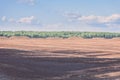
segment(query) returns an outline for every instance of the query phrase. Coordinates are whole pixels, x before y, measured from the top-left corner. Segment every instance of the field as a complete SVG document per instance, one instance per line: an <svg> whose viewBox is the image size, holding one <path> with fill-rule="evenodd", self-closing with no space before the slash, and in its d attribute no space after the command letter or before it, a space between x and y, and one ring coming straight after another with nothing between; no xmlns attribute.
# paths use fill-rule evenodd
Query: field
<svg viewBox="0 0 120 80"><path fill-rule="evenodd" d="M96 38L92 39L74 38L76 37L64 39L60 38L48 38L46 39L22 37L14 37L16 36L8 38L4 37L1 37L0 40L0 80L120 80L120 39L118 38L110 39Z"/></svg>

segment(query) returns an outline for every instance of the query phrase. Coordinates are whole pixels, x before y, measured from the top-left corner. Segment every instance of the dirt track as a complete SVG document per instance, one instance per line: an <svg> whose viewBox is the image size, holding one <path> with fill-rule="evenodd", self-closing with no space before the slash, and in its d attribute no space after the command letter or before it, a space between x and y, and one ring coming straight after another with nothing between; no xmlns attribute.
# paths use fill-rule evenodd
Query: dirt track
<svg viewBox="0 0 120 80"><path fill-rule="evenodd" d="M1 38L0 41L0 73L5 75L1 78L0 76L1 80L5 79L8 80L120 80L120 39L79 39L75 38L71 39L38 39L18 38L11 38L9 39L5 38Z"/></svg>

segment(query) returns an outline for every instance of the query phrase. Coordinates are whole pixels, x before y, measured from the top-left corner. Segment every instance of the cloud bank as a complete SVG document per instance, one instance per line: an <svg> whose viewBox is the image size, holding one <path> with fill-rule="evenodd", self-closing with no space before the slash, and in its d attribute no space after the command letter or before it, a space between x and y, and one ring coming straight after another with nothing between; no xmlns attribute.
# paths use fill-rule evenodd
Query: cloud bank
<svg viewBox="0 0 120 80"><path fill-rule="evenodd" d="M7 27L10 31L13 27L13 29L20 30L30 30L51 31L102 31L119 32L120 26L119 19L120 21L120 14L113 14L109 16L101 16L91 15L85 16L78 14L71 13L69 14L65 14L64 16L68 18L66 19L70 21L59 22L57 23L42 23L42 21L34 16L28 16L16 18L13 17L11 18L4 16L1 17L1 21L2 21L6 22L4 26L6 26L6 24L10 24L8 25L12 27ZM4 30L7 28L5 27L6 28L2 30Z"/></svg>
<svg viewBox="0 0 120 80"><path fill-rule="evenodd" d="M105 26L112 27L114 24L114 28L116 25L116 27L120 26L120 14L113 14L109 16L98 16L94 15L82 16L78 14L70 13L66 14L65 13L65 18L66 16L68 20L71 21L76 21L85 23L91 25L95 24L99 24L100 26L100 24Z"/></svg>

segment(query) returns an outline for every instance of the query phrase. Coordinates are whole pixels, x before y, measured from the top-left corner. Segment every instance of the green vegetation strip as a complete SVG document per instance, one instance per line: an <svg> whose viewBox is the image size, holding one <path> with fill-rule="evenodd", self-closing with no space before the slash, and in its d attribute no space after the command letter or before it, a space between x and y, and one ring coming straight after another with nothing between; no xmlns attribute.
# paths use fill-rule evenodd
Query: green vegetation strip
<svg viewBox="0 0 120 80"><path fill-rule="evenodd" d="M30 31L0 31L0 36L8 37L17 36L25 36L31 38L66 38L75 37L86 38L90 39L88 38L105 38L109 39L114 38L120 38L120 33L116 33L104 32L74 32L70 31L72 32L67 31L55 32L44 32Z"/></svg>

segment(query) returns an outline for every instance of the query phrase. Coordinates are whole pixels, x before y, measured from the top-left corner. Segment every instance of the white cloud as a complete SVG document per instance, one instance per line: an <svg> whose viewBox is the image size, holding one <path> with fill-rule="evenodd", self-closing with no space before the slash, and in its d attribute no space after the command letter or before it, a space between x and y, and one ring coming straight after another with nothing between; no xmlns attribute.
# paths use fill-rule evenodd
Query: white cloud
<svg viewBox="0 0 120 80"><path fill-rule="evenodd" d="M18 23L22 23L31 24L35 19L35 17L33 16L29 16L31 17L25 17L21 18L16 22Z"/></svg>
<svg viewBox="0 0 120 80"><path fill-rule="evenodd" d="M118 20L120 20L120 14L114 14L110 16L94 16L96 15L85 16L79 17L78 20L85 21L96 21L100 23L107 23L114 22Z"/></svg>
<svg viewBox="0 0 120 80"><path fill-rule="evenodd" d="M114 14L110 16L104 18L104 22L113 22L119 20L120 20L120 14Z"/></svg>
<svg viewBox="0 0 120 80"><path fill-rule="evenodd" d="M3 21L6 21L7 20L6 16L4 16L0 19Z"/></svg>
<svg viewBox="0 0 120 80"><path fill-rule="evenodd" d="M40 21L36 18L34 17L36 16L32 16L22 17L18 19L17 19L13 17L12 17L8 18L10 17L6 18L6 16L2 16L4 17L1 17L1 21L3 21L7 23L18 24L18 23L21 24L36 25L41 25Z"/></svg>
<svg viewBox="0 0 120 80"><path fill-rule="evenodd" d="M110 25L113 25L113 24L116 25L117 24L118 25L118 24L120 25L120 22L119 21L120 21L120 14L113 14L109 16L96 16L96 15L81 16L77 14L74 14L72 13L72 15L69 14L67 14L67 17L69 21L70 19L74 21L82 22L87 24L93 24L94 23L94 24L102 24L105 25L109 27ZM73 17L75 17L73 18ZM74 15L74 16L73 16ZM109 26L108 25L109 25Z"/></svg>
<svg viewBox="0 0 120 80"><path fill-rule="evenodd" d="M17 0L21 3L25 3L30 5L34 5L35 4L35 0Z"/></svg>

